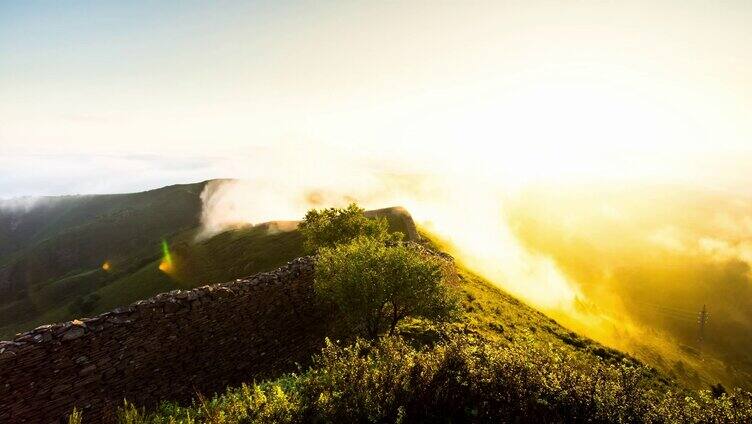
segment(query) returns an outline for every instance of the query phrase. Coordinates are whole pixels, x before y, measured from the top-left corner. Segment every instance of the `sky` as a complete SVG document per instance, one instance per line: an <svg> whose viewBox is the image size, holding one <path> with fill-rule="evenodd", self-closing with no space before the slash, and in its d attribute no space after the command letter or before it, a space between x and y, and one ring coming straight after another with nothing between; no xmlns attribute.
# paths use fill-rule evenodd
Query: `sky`
<svg viewBox="0 0 752 424"><path fill-rule="evenodd" d="M651 1L647 2L459 1L350 2L230 1L207 2L187 1L4 1L0 1L0 197L129 191L218 177L243 177L248 167L298 167L281 157L295 151L315 152L325 162L387 163L405 172L473 173L485 178L522 184L544 180L655 179L736 187L749 183L748 160L752 155L752 48L752 6L749 2Z"/></svg>

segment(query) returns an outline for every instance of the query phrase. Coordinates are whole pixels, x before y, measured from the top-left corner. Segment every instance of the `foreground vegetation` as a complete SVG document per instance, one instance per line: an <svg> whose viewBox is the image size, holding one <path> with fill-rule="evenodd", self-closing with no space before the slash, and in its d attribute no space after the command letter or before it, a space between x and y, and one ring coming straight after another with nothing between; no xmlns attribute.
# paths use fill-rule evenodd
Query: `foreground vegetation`
<svg viewBox="0 0 752 424"><path fill-rule="evenodd" d="M739 391L715 396L708 390L691 395L680 390L656 386L651 369L629 362L587 361L575 354L532 339L520 344L501 345L482 338L456 334L439 343L415 346L406 337L388 337L372 342L360 340L349 346L327 345L306 373L287 375L273 381L233 389L209 400L201 398L189 408L166 403L156 412L146 414L129 404L119 413L123 423L182 423L365 422L651 422L659 423L748 422L752 419L752 397Z"/></svg>
<svg viewBox="0 0 752 424"><path fill-rule="evenodd" d="M578 336L460 267L454 289L436 295L454 306L459 294L461 314L446 314L408 314L396 325L370 327L362 325L351 326L367 337L326 344L310 368L269 380L233 388L208 399L199 394L190 407L167 402L154 411L145 411L126 403L118 414L121 423L177 423L430 422L507 422L744 423L752 421L752 394L737 389L727 392L720 384L711 390L691 391L627 355ZM360 312L372 311L374 297L381 306L401 290L394 287L413 274L394 274L389 278L379 278L374 272L390 273L395 268L381 265L414 261L431 288L445 287L431 261L422 262L408 250L392 251L391 242L379 237L364 240L356 234L332 243L318 244L317 284L329 289L320 291L326 300L334 300L346 316L358 318ZM369 288L358 287L358 281L372 282ZM396 255L400 261L390 261L388 255ZM326 224L316 231L331 231ZM386 331L389 335L373 337ZM439 306L442 301L428 302ZM348 299L348 292L357 299Z"/></svg>

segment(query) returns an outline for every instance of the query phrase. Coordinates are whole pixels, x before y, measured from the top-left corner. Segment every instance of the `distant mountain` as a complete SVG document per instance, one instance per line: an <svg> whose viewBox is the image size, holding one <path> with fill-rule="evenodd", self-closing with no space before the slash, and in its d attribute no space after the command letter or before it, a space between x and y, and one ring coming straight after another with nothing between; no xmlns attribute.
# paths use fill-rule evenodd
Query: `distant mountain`
<svg viewBox="0 0 752 424"><path fill-rule="evenodd" d="M0 339L8 339L18 332L29 330L39 325L92 315L173 289L194 287L209 283L222 282L275 268L303 253L302 242L294 222L275 222L224 232L204 241L196 242L200 224L201 202L200 195L207 182L176 185L140 193L103 195L51 197L38 199L32 208L6 207L0 210ZM401 231L411 239L418 236L409 213L401 208L386 208L368 214L388 217L392 231ZM172 267L159 269L164 257L163 243L169 251Z"/></svg>
<svg viewBox="0 0 752 424"><path fill-rule="evenodd" d="M0 207L0 327L6 337L8 325L37 317L65 303L87 294L141 267L145 263L158 257L161 240L198 226L201 208L200 194L205 183L176 185L140 193L103 195L48 197L36 199L31 207Z"/></svg>

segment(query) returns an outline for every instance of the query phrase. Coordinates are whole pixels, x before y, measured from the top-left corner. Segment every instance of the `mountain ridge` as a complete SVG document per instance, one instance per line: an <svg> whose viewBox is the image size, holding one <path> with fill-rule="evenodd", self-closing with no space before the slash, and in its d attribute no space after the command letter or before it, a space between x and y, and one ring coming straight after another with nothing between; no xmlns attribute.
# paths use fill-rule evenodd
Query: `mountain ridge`
<svg viewBox="0 0 752 424"><path fill-rule="evenodd" d="M27 228L48 220L53 221L35 232L22 228L30 240L17 251L0 256L0 339L9 338L15 334L46 323L63 321L87 314L103 312L166 291L225 281L276 268L285 262L303 254L296 222L271 222L223 231L205 240L196 241L196 237L200 232L201 192L210 180L191 184L179 184L142 192L108 195L63 196L64 200L53 206L38 205L25 220ZM387 217L392 231L401 231L410 239L418 236L412 217L403 208L384 208L370 213ZM183 264L169 275L158 268L163 257L162 242L167 243L174 260ZM0 212L0 234L7 233L11 214Z"/></svg>

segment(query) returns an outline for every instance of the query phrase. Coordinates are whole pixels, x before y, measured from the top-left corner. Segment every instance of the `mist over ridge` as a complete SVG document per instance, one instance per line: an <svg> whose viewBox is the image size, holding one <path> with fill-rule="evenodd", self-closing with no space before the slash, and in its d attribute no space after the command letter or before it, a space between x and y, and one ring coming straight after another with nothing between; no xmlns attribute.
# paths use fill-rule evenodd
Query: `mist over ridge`
<svg viewBox="0 0 752 424"><path fill-rule="evenodd" d="M668 372L681 361L708 379L722 379L744 385L749 359L746 345L736 335L751 331L752 285L749 262L752 258L752 205L742 195L681 185L640 183L563 185L555 184L513 188L505 191L501 184L491 193L483 186L424 173L407 175L385 174L369 177L361 187L339 188L331 185L315 189L315 182L282 193L245 180L227 181L208 185L202 194L204 202L202 221L209 234L229 225L266 222L276 216L299 217L310 207L342 206L354 200L368 208L401 204L412 214L418 225L444 240L450 252L476 272L560 320L567 325L602 342L654 362L660 358ZM698 342L697 315L705 304L713 312L704 342ZM700 350L706 357L704 364L695 356Z"/></svg>

